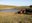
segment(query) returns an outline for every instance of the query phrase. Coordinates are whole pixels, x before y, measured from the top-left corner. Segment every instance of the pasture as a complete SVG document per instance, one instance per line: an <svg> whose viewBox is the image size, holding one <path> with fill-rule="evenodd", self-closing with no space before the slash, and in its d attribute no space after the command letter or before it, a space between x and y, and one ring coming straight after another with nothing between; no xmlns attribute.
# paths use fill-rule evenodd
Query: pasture
<svg viewBox="0 0 32 23"><path fill-rule="evenodd" d="M18 14L15 14L15 12L0 12L0 23L31 23L30 18L32 18L31 15L21 14L22 15Z"/></svg>
<svg viewBox="0 0 32 23"><path fill-rule="evenodd" d="M22 14L15 14L15 12L0 12L0 23L32 23L32 15ZM25 8L30 8L26 6L23 7L21 5L20 7L18 6L19 7L13 6L12 6L0 5L0 10L6 9L10 9L14 8L18 9Z"/></svg>

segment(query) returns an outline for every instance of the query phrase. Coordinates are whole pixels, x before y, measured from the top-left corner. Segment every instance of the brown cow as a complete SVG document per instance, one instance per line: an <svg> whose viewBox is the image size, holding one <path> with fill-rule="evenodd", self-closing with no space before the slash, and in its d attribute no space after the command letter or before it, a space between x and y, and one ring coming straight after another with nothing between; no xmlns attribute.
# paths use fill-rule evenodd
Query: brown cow
<svg viewBox="0 0 32 23"><path fill-rule="evenodd" d="M24 14L25 13L25 9L22 9L16 13L20 14Z"/></svg>

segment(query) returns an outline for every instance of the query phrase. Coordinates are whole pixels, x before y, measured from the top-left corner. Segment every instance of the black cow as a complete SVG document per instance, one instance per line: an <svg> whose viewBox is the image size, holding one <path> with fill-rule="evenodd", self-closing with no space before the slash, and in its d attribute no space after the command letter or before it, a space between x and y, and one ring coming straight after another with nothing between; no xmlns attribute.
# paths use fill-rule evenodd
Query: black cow
<svg viewBox="0 0 32 23"><path fill-rule="evenodd" d="M21 14L21 12L19 11L16 13Z"/></svg>
<svg viewBox="0 0 32 23"><path fill-rule="evenodd" d="M32 9L25 9L25 10L21 10L17 12L19 14L32 14ZM22 11L22 13L20 12ZM24 13L24 12L25 12L26 13Z"/></svg>
<svg viewBox="0 0 32 23"><path fill-rule="evenodd" d="M26 9L26 13L24 14L32 14L32 9Z"/></svg>

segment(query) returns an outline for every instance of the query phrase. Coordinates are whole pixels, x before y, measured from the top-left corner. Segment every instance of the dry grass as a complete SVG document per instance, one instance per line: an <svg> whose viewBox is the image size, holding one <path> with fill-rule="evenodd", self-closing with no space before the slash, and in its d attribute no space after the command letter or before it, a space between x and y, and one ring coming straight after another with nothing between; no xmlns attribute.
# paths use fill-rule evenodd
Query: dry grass
<svg viewBox="0 0 32 23"><path fill-rule="evenodd" d="M4 5L0 5L0 10L5 9L11 9L17 7L15 6Z"/></svg>
<svg viewBox="0 0 32 23"><path fill-rule="evenodd" d="M7 9L18 8L18 9L21 8L19 9L24 8L29 8L29 6L14 6L4 5L0 5L0 10Z"/></svg>
<svg viewBox="0 0 32 23"><path fill-rule="evenodd" d="M22 15L18 14L15 14L15 12L0 12L0 23L19 23L21 21L23 23L24 23L25 19L24 18L27 17L28 17L28 19L30 18L30 15L20 14ZM30 23L30 20L27 20L27 19L25 20L29 22L27 23Z"/></svg>
<svg viewBox="0 0 32 23"><path fill-rule="evenodd" d="M0 12L0 23L21 23L19 22L26 23L24 22L28 23L26 22L30 23L30 19L31 15L21 14L15 14L15 12ZM0 6L0 10L6 9L15 8L17 7L15 6ZM23 6L23 8L24 8L24 7ZM27 19L26 20L26 18L27 18Z"/></svg>

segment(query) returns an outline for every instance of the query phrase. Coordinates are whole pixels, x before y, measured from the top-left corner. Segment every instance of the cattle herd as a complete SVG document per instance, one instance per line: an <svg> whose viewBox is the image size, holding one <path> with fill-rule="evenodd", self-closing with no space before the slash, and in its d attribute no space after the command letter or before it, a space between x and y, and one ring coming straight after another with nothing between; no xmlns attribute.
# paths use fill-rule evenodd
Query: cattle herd
<svg viewBox="0 0 32 23"><path fill-rule="evenodd" d="M32 14L32 6L31 4L29 9L25 8L27 9L21 9L19 12L18 10L18 14Z"/></svg>

